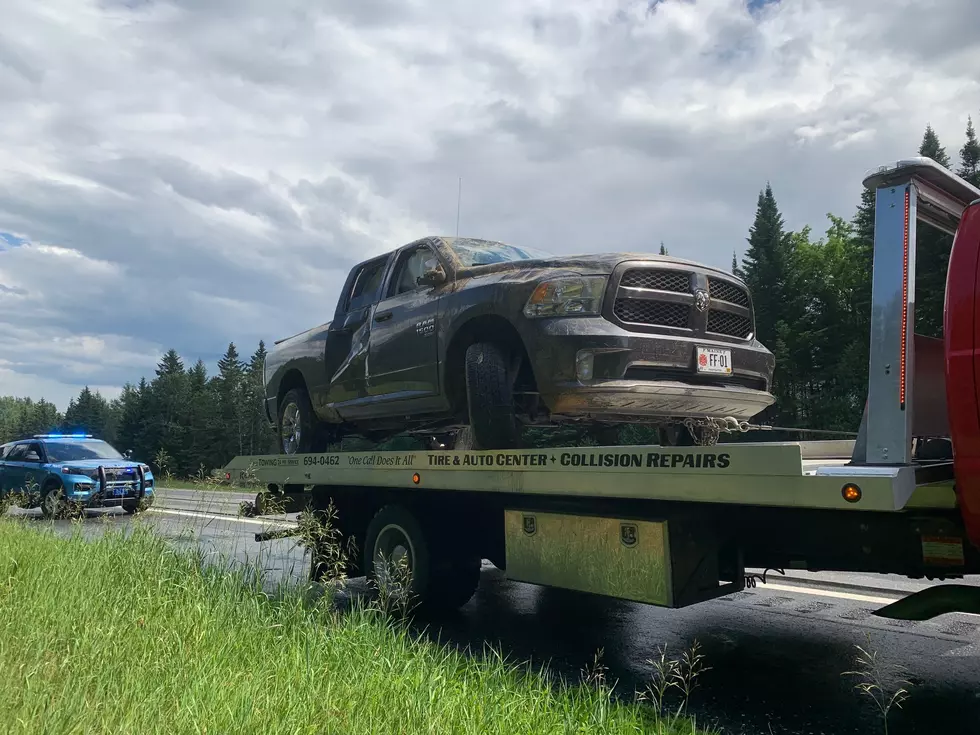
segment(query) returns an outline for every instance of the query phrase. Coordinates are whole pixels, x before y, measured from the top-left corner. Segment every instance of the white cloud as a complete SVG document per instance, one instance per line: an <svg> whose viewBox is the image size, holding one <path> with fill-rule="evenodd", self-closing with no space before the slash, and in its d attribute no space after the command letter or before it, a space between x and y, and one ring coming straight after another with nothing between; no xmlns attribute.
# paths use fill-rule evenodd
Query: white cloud
<svg viewBox="0 0 980 735"><path fill-rule="evenodd" d="M750 8L741 0L590 0L477 3L389 0L266 3L258 0L54 0L44 3L4 3L0 41L0 230L27 241L0 247L1 393L40 393L55 384L68 395L85 383L112 387L150 372L162 351L175 346L187 360L213 360L232 339L245 351L331 318L336 291L352 262L424 234L450 232L455 228L457 176L463 177L461 231L566 252L657 249L662 239L673 253L727 267L733 249L742 250L759 189L771 180L789 227L822 226L824 213L852 214L864 171L914 152L926 123L932 123L952 155L960 148L967 113L980 111L979 3L955 0L931 6L910 0L785 0Z"/></svg>

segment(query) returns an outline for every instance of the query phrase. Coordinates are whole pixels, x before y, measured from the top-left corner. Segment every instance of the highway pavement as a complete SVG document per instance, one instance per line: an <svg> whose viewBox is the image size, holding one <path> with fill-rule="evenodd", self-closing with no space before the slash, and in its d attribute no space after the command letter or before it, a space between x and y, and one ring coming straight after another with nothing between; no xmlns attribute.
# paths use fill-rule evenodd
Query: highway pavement
<svg viewBox="0 0 980 735"><path fill-rule="evenodd" d="M529 661L575 678L601 650L608 677L624 696L643 688L651 675L650 661L664 644L674 657L697 640L706 666L690 704L700 724L718 727L726 733L810 735L882 732L880 717L870 699L855 690L856 679L842 674L855 668L856 645L873 649L884 664L904 667L911 694L901 710L891 713L889 732L894 735L926 733L948 735L980 733L980 617L956 613L917 623L879 619L871 613L888 602L931 583L886 575L811 574L793 571L784 576L769 574L769 584L677 611L507 581L499 570L485 562L480 589L459 613L443 618L418 621L419 630L444 643L479 652L487 642L516 662ZM270 579L306 579L309 561L291 539L255 543L254 532L289 525L292 518L235 518L240 501L254 499L252 494L166 489L145 519L174 545L201 547L212 559L258 564ZM88 534L134 521L113 511L102 525L94 519L83 524ZM351 594L363 591L363 580L351 581Z"/></svg>

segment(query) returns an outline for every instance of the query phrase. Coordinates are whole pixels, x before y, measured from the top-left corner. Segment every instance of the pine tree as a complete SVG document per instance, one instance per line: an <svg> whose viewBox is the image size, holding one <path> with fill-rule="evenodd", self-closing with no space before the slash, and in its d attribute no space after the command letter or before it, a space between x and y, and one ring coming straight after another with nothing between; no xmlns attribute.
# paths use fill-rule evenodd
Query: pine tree
<svg viewBox="0 0 980 735"><path fill-rule="evenodd" d="M972 121L972 117L968 117L966 132L966 141L960 152L960 166L957 173L975 186L980 187L980 145Z"/></svg>
<svg viewBox="0 0 980 735"><path fill-rule="evenodd" d="M733 254L731 268L731 273L737 277L742 278L744 275L738 264L737 252L733 248Z"/></svg>
<svg viewBox="0 0 980 735"><path fill-rule="evenodd" d="M244 454L246 415L244 393L245 366L241 359L234 343L230 343L226 352L218 362L217 386L219 397L219 413L223 422L222 433L223 441L221 447L228 460L236 455Z"/></svg>
<svg viewBox="0 0 980 735"><path fill-rule="evenodd" d="M941 338L942 332L946 277L953 238L926 224L916 223L916 238L915 331L919 334ZM928 157L945 167L950 167L950 159L931 126L927 126L918 155Z"/></svg>
<svg viewBox="0 0 980 735"><path fill-rule="evenodd" d="M249 432L248 448L250 453L255 452L265 453L274 451L275 439L275 434L265 414L265 397L264 366L267 353L264 342L260 340L258 347L250 359L247 371L246 405L248 410Z"/></svg>
<svg viewBox="0 0 980 735"><path fill-rule="evenodd" d="M665 256L669 254L663 242L664 241L661 241L659 253L660 255Z"/></svg>
<svg viewBox="0 0 980 735"><path fill-rule="evenodd" d="M784 231L784 223L770 184L759 194L755 219L750 231L747 250L743 259L743 276L753 296L758 339L776 355L776 369L772 390L778 402L764 413L761 420L780 421L789 426L796 421L798 400L794 390L793 332L790 326L803 315L797 309L799 289L794 288L792 271L793 238Z"/></svg>

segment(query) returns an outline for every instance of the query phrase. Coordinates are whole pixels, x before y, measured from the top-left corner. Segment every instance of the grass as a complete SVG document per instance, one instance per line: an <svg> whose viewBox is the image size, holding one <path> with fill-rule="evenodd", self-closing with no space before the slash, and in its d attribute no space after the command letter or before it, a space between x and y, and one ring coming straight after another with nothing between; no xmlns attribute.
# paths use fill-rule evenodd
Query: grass
<svg viewBox="0 0 980 735"><path fill-rule="evenodd" d="M468 656L412 636L405 627L361 603L341 615L326 595L316 597L298 587L284 587L269 595L247 570L229 571L205 566L198 554L175 550L138 523L128 534L113 528L94 540L60 537L36 524L0 518L0 669L4 674L0 695L0 722L7 733L373 733L697 733L694 724L683 718L659 719L653 706L615 699L603 677L573 685L509 663L491 651L481 656Z"/></svg>

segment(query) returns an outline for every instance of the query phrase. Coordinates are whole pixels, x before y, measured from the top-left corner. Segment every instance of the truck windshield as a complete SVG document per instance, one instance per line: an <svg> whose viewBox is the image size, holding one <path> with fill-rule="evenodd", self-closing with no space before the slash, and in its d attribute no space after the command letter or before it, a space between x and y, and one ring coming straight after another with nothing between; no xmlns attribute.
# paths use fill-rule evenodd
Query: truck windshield
<svg viewBox="0 0 980 735"><path fill-rule="evenodd" d="M460 238L456 238L448 241L450 247L464 267L468 267L498 263L534 259L546 259L554 256L543 251L527 248L521 248L494 241Z"/></svg>
<svg viewBox="0 0 980 735"><path fill-rule="evenodd" d="M123 455L106 442L98 441L89 441L85 442L49 442L45 446L50 462L65 462L95 459L124 459Z"/></svg>

